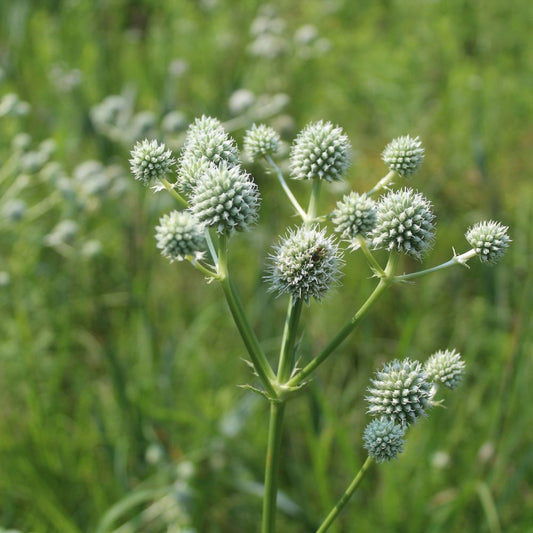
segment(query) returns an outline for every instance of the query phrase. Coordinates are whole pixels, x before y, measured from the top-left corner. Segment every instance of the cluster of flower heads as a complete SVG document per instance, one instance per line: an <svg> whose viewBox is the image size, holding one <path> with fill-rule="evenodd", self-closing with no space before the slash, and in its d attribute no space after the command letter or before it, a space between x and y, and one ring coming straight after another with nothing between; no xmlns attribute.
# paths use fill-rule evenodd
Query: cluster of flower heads
<svg viewBox="0 0 533 533"><path fill-rule="evenodd" d="M367 391L368 413L377 418L368 424L363 437L364 447L378 463L396 458L403 448L406 429L426 415L428 410L433 404L433 399L439 385L444 385L452 390L459 384L464 373L465 364L459 353L454 350L438 351L429 357L425 364L407 358L402 360L397 359L385 364L381 370L377 371L376 375Z"/></svg>

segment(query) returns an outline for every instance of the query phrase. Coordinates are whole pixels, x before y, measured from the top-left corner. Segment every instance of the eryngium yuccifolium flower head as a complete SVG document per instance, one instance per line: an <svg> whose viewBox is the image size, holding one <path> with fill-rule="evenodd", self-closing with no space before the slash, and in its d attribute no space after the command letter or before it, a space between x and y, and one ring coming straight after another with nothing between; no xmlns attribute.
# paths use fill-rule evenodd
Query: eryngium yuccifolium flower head
<svg viewBox="0 0 533 533"><path fill-rule="evenodd" d="M276 291L280 294L289 293L295 298L303 299L307 304L312 296L319 301L338 280L340 272L341 260L339 248L330 236L326 235L326 231L316 226L309 228L302 226L294 230L290 230L275 248L274 252L270 257L272 263L267 278L272 284L271 291Z"/></svg>
<svg viewBox="0 0 533 533"><path fill-rule="evenodd" d="M434 240L434 215L431 210L431 204L423 195L408 188L391 192L381 198L377 205L377 219L376 226L372 233L372 246L377 249L384 248L390 251L394 250L421 259L424 253L428 251Z"/></svg>
<svg viewBox="0 0 533 533"><path fill-rule="evenodd" d="M152 185L157 181L166 177L171 168L175 163L170 150L167 150L165 145L154 140L151 141L146 139L136 143L131 153L132 158L130 160L131 170L135 178L143 183L145 186Z"/></svg>
<svg viewBox="0 0 533 533"><path fill-rule="evenodd" d="M381 417L370 422L366 427L363 436L364 447L372 458L378 463L389 461L396 458L403 450L406 427L397 424L392 420L385 417Z"/></svg>
<svg viewBox="0 0 533 533"><path fill-rule="evenodd" d="M205 247L205 238L202 226L193 215L185 211L181 212L173 211L170 213L162 216L156 229L156 234L157 248L161 250L161 254L172 262L177 261L182 261L190 257L197 259L202 258L202 253Z"/></svg>
<svg viewBox="0 0 533 533"><path fill-rule="evenodd" d="M251 129L246 132L243 143L246 152L253 161L257 160L262 157L275 154L279 150L280 142L280 136L274 129L264 124L256 125L254 124Z"/></svg>
<svg viewBox="0 0 533 533"><path fill-rule="evenodd" d="M424 370L428 381L432 382L438 385L442 384L451 389L455 389L459 384L463 376L465 367L465 363L462 359L460 354L454 350L439 350L430 356L424 365Z"/></svg>
<svg viewBox="0 0 533 533"><path fill-rule="evenodd" d="M194 121L188 128L183 148L182 158L194 157L198 159L205 158L216 165L226 162L231 166L239 164L239 156L237 147L233 139L231 139L217 118L202 116Z"/></svg>
<svg viewBox="0 0 533 533"><path fill-rule="evenodd" d="M230 167L224 161L220 166L210 165L203 175L201 180L198 180L190 196L190 210L200 222L215 229L219 233L228 235L236 231L244 231L257 220L260 201L260 197L258 189L248 173L244 172L239 166Z"/></svg>
<svg viewBox="0 0 533 533"><path fill-rule="evenodd" d="M341 234L341 236L349 239L353 239L358 235L365 237L375 228L377 216L376 211L376 203L370 198L365 195L361 195L352 191L350 194L344 196L342 201L337 202L336 208L333 212L332 220L335 227L335 231Z"/></svg>
<svg viewBox="0 0 533 533"><path fill-rule="evenodd" d="M179 166L177 174L177 187L184 195L189 196L197 183L205 173L209 167L214 166L214 164L206 158L203 157L199 158L190 154L184 154L179 161Z"/></svg>
<svg viewBox="0 0 533 533"><path fill-rule="evenodd" d="M351 146L349 140L340 127L333 126L330 122L320 122L308 124L298 135L291 148L290 157L290 167L291 177L302 180L307 179L323 179L327 181L341 180L349 164Z"/></svg>
<svg viewBox="0 0 533 533"><path fill-rule="evenodd" d="M429 405L431 385L427 380L421 364L417 361L413 361L407 358L401 361L396 360L384 365L383 370L376 372L376 378L371 380L371 386L367 389L369 394L366 398L369 405L368 412L374 415L387 417L403 427L414 423L419 417L424 415L426 410Z"/></svg>
<svg viewBox="0 0 533 533"><path fill-rule="evenodd" d="M421 142L418 137L413 138L407 135L395 139L388 144L382 153L382 159L391 171L395 171L399 175L403 177L409 177L418 171L424 158L424 149Z"/></svg>
<svg viewBox="0 0 533 533"><path fill-rule="evenodd" d="M509 227L503 226L500 222L490 221L483 221L469 228L465 235L466 239L473 248L479 257L481 262L488 263L496 263L505 253L508 246L511 241L507 233Z"/></svg>

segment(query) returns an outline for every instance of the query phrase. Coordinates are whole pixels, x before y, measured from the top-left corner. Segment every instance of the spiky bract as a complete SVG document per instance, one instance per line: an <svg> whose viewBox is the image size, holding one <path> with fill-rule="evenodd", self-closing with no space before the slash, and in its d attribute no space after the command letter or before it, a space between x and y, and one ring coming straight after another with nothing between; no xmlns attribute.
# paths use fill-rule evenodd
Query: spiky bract
<svg viewBox="0 0 533 533"><path fill-rule="evenodd" d="M246 132L243 143L246 152L252 160L256 161L262 157L275 154L279 150L280 144L280 136L274 129L264 124L256 125L254 124L251 129Z"/></svg>
<svg viewBox="0 0 533 533"><path fill-rule="evenodd" d="M394 139L386 146L382 154L382 159L389 168L389 170L394 171L399 175L403 177L409 177L417 172L422 163L424 156L424 149L421 142L418 137L413 138L408 135Z"/></svg>
<svg viewBox="0 0 533 533"><path fill-rule="evenodd" d="M372 233L372 246L377 249L384 248L390 251L394 250L414 257L420 260L433 244L435 231L433 221L435 217L431 209L431 203L421 194L409 188L405 188L400 190L391 192L381 198L377 205L377 219L376 226Z"/></svg>
<svg viewBox="0 0 533 533"><path fill-rule="evenodd" d="M503 226L500 222L492 221L482 221L469 228L465 235L468 242L473 247L481 262L494 264L504 255L511 241L507 233L509 227Z"/></svg>
<svg viewBox="0 0 533 533"><path fill-rule="evenodd" d="M451 389L455 389L459 384L463 376L465 368L465 363L458 352L454 350L439 350L430 356L424 365L424 369L428 381L435 383L437 385L442 384Z"/></svg>
<svg viewBox="0 0 533 533"><path fill-rule="evenodd" d="M308 304L311 297L320 300L337 281L340 273L341 259L338 246L331 237L327 235L325 229L321 229L317 226L311 227L302 226L294 230L289 230L288 234L282 238L271 257L272 262L269 275L267 277L272 284L272 289L280 294L285 293L291 294L294 298L302 299Z"/></svg>
<svg viewBox="0 0 533 533"><path fill-rule="evenodd" d="M167 150L165 145L154 140L145 140L137 142L131 152L132 157L129 161L131 165L131 170L135 178L140 181L146 186L153 185L158 181L165 178L175 163L175 159L173 158L170 150Z"/></svg>
<svg viewBox="0 0 533 533"><path fill-rule="evenodd" d="M351 148L349 140L341 128L328 122L319 121L308 125L299 133L291 148L290 157L290 167L291 177L302 180L307 179L322 179L328 181L341 180L345 171L349 165Z"/></svg>
<svg viewBox="0 0 533 533"><path fill-rule="evenodd" d="M366 237L375 227L377 218L376 207L376 203L370 198L365 195L361 195L352 191L351 193L343 197L342 201L337 202L336 208L332 214L332 221L335 227L335 231L341 234L342 237L349 239L354 239L359 235Z"/></svg>
<svg viewBox="0 0 533 533"><path fill-rule="evenodd" d="M363 436L364 447L372 458L378 463L389 461L396 458L403 450L406 427L397 424L392 420L382 416L381 418L373 420L366 426Z"/></svg>
<svg viewBox="0 0 533 533"><path fill-rule="evenodd" d="M424 415L429 404L431 385L427 380L421 364L407 358L401 361L395 360L384 365L383 369L376 373L376 378L371 380L371 385L368 389L369 394L366 398L369 405L368 412L374 415L387 417L402 426L407 426L416 422L418 418Z"/></svg>
<svg viewBox="0 0 533 533"><path fill-rule="evenodd" d="M224 162L219 166L210 165L196 184L190 196L190 210L200 222L209 227L216 229L217 233L229 235L235 231L244 231L257 220L260 203L260 197L258 189L248 173L244 172L239 166L230 167Z"/></svg>
<svg viewBox="0 0 533 533"><path fill-rule="evenodd" d="M205 238L203 228L196 218L187 211L179 212L175 210L170 213L162 216L156 229L156 234L157 248L161 250L161 254L172 262L177 261L182 261L188 258L198 259L202 257L202 253L205 248Z"/></svg>

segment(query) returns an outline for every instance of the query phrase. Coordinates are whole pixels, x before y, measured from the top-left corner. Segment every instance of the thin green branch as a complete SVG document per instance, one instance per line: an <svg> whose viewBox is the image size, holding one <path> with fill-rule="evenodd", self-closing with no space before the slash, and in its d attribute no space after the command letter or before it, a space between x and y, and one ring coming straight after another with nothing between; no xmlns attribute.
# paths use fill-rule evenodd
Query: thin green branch
<svg viewBox="0 0 533 533"><path fill-rule="evenodd" d="M307 214L301 206L293 194L285 180L281 171L281 170L269 155L265 155L266 160L275 172L280 183L286 195L296 211L305 223L307 219Z"/></svg>
<svg viewBox="0 0 533 533"><path fill-rule="evenodd" d="M361 249L372 269L381 277L385 277L386 275L384 271L377 261L373 254L371 252L366 243L366 240L361 235L357 235L356 239L359 244Z"/></svg>
<svg viewBox="0 0 533 533"><path fill-rule="evenodd" d="M316 531L316 533L325 533L338 516L341 511L345 506L356 490L361 482L370 466L373 464L373 460L369 455L361 468L342 496L329 514Z"/></svg>
<svg viewBox="0 0 533 533"><path fill-rule="evenodd" d="M282 384L289 379L294 363L294 350L299 321L301 313L303 302L301 298L294 299L292 295L289 300L283 335L280 353L277 378L279 383Z"/></svg>
<svg viewBox="0 0 533 533"><path fill-rule="evenodd" d="M388 185L392 184L396 175L396 171L390 171L387 175L382 178L371 190L366 193L366 196L370 196L388 187Z"/></svg>
<svg viewBox="0 0 533 533"><path fill-rule="evenodd" d="M175 189L165 178L163 178L159 180L161 183L165 188L182 206L182 207L186 208L188 207L188 203L187 202Z"/></svg>

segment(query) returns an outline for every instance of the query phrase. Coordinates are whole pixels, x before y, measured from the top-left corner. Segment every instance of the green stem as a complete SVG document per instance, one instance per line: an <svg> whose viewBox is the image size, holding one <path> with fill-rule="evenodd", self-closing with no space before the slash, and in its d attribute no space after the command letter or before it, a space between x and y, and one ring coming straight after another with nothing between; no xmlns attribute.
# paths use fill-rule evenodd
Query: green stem
<svg viewBox="0 0 533 533"><path fill-rule="evenodd" d="M199 261L192 259L190 261L194 268L195 268L201 272L208 277L211 278L215 279L219 279L218 273L217 272L213 272L210 268L204 265Z"/></svg>
<svg viewBox="0 0 533 533"><path fill-rule="evenodd" d="M262 533L274 533L276 516L277 491L281 444L282 428L285 406L285 402L280 403L272 402L270 408L270 413L268 441L265 470L264 496L263 500Z"/></svg>
<svg viewBox="0 0 533 533"><path fill-rule="evenodd" d="M292 205L304 222L307 220L307 215L293 194L285 180L282 173L280 169L269 155L265 155L266 160L274 170L281 185L285 193Z"/></svg>
<svg viewBox="0 0 533 533"><path fill-rule="evenodd" d="M380 277L385 277L386 275L384 271L379 264L367 246L366 241L361 235L357 235L356 239L360 245L362 251L370 265L376 272Z"/></svg>
<svg viewBox="0 0 533 533"><path fill-rule="evenodd" d="M275 383L275 375L268 361L261 348L257 338L249 323L233 283L229 275L227 264L227 239L225 235L220 236L218 260L218 276L234 321L245 344L255 370L263 385L268 395L272 398L277 398L277 392L271 383Z"/></svg>
<svg viewBox="0 0 533 533"><path fill-rule="evenodd" d="M303 302L301 298L294 299L291 294L288 306L283 335L277 374L278 382L282 384L288 380L292 371L294 364L294 349L299 320L301 315L302 306Z"/></svg>
<svg viewBox="0 0 533 533"><path fill-rule="evenodd" d="M285 384L289 387L295 387L301 385L304 380L333 353L336 349L353 331L358 324L359 320L363 317L379 297L391 283L394 278L393 273L399 257L392 252L384 272L386 277L382 277L372 293L355 314L343 327L332 340L323 350L323 351L301 370L290 380Z"/></svg>
<svg viewBox="0 0 533 533"><path fill-rule="evenodd" d="M167 191L185 208L189 207L187 202L173 187L165 178L161 178L160 181Z"/></svg>
<svg viewBox="0 0 533 533"><path fill-rule="evenodd" d="M309 205L308 207L306 223L309 224L316 218L318 209L318 204L320 193L322 180L318 179L313 179L312 190Z"/></svg>
<svg viewBox="0 0 533 533"><path fill-rule="evenodd" d="M457 264L467 266L467 261L476 255L476 251L472 249L460 255L454 255L454 257L448 261L437 266L427 269L413 273L396 276L395 275L393 281L407 281L434 272L453 266Z"/></svg>
<svg viewBox="0 0 533 533"><path fill-rule="evenodd" d="M332 510L316 531L316 533L325 533L327 530L335 520L339 514L356 490L369 468L373 464L373 460L369 455L365 462L349 486Z"/></svg>
<svg viewBox="0 0 533 533"><path fill-rule="evenodd" d="M380 180L371 190L366 193L366 196L370 196L380 191L385 188L390 184L392 183L396 175L395 171L390 171L387 175Z"/></svg>

